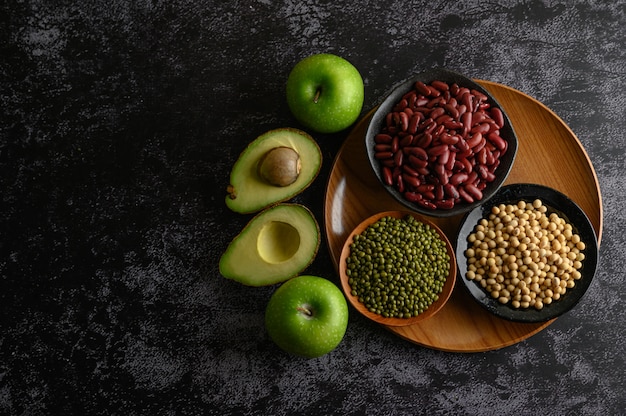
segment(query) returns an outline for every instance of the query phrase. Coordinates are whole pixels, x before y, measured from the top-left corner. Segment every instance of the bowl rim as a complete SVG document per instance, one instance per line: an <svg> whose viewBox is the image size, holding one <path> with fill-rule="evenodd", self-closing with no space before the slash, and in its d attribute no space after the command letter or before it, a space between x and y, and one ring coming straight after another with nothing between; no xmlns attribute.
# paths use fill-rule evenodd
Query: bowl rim
<svg viewBox="0 0 626 416"><path fill-rule="evenodd" d="M459 280L467 293L479 304L490 313L498 317L512 322L529 323L540 323L554 319L568 312L578 304L588 289L596 273L599 254L599 247L595 231L588 217L579 205L562 192L544 185L528 183L517 183L503 186L495 196L487 203L475 208L464 216L459 225L455 246ZM549 213L555 212L571 224L576 233L580 234L586 246L585 251L585 257L581 271L583 277L577 281L575 287L569 290L563 297L539 310L534 308L522 309L516 309L509 305L500 304L497 299L493 299L485 290L474 282L466 278L467 264L464 251L468 247L467 238L479 221L490 213L493 206L501 204L514 203L521 200L530 201L540 199L548 208Z"/></svg>
<svg viewBox="0 0 626 416"><path fill-rule="evenodd" d="M383 99L374 112L368 124L364 139L368 161L381 186L385 188L388 193L405 207L426 216L435 217L449 217L463 214L486 202L494 195L507 179L510 173L517 155L519 140L506 110L490 92L472 79L458 72L443 68L433 68L413 75L396 84L385 94ZM501 136L507 141L508 145L507 151L502 158L497 170L498 174L495 180L489 183L483 192L483 198L470 204L465 203L457 204L450 210L439 209L431 210L422 207L405 199L401 193L394 187L385 184L382 175L378 160L374 156L374 136L381 131L383 121L387 114L400 99L405 94L411 90L416 81L422 81L428 83L436 80L440 80L450 83L455 82L459 85L475 89L487 96L492 106L501 109L505 123Z"/></svg>
<svg viewBox="0 0 626 416"><path fill-rule="evenodd" d="M446 235L437 225L427 218L417 213L404 210L392 210L379 212L370 216L362 221L351 231L343 245L339 261L339 275L343 292L345 296L353 307L360 313L371 320L383 325L396 327L412 325L426 320L433 316L442 309L449 299L455 286L457 273L457 265L454 248ZM422 313L414 317L408 318L388 318L372 312L367 309L356 297L351 294L351 289L346 272L346 261L350 252L350 246L353 241L355 235L360 234L370 225L384 217L391 216L395 218L403 218L408 215L412 216L419 221L433 228L444 242L446 246L446 250L450 258L450 271L447 277L442 291L439 295L438 300L434 302Z"/></svg>

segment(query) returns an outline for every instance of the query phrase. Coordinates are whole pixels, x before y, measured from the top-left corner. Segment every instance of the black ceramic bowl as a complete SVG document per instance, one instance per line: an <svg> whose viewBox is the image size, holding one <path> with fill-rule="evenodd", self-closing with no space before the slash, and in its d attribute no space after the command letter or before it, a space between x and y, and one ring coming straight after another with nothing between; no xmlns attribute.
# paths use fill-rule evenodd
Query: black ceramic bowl
<svg viewBox="0 0 626 416"><path fill-rule="evenodd" d="M494 97L484 88L473 80L453 71L442 69L435 69L413 76L396 86L380 105L371 118L365 137L365 144L370 164L382 186L398 201L411 210L427 216L440 217L449 217L464 213L486 202L496 193L508 176L512 167L518 148L518 140L507 114ZM476 90L488 97L488 101L491 106L498 108L502 111L504 120L504 127L500 129L500 135L507 143L507 150L500 158L500 164L495 171L495 179L482 190L483 198L472 203L458 202L450 209L430 209L413 202L408 201L400 191L394 186L387 185L384 180L381 163L375 156L375 137L383 129L387 115L402 98L405 94L412 90L417 80L427 84L437 80L451 84L455 83L462 87Z"/></svg>
<svg viewBox="0 0 626 416"><path fill-rule="evenodd" d="M531 323L544 322L557 317L571 310L580 300L590 285L595 273L598 259L598 246L596 233L588 217L578 205L564 194L545 186L532 184L514 184L502 187L489 201L466 214L461 223L456 243L456 255L458 266L458 279L476 301L490 312L499 317L510 321ZM478 284L466 277L468 267L465 251L469 246L468 237L482 218L488 218L492 208L500 204L515 204L521 200L530 202L539 198L548 209L548 213L554 212L567 221L585 244L585 258L582 262L581 279L559 299L538 310L532 307L525 309L516 309L507 304L501 304L498 300L493 298Z"/></svg>

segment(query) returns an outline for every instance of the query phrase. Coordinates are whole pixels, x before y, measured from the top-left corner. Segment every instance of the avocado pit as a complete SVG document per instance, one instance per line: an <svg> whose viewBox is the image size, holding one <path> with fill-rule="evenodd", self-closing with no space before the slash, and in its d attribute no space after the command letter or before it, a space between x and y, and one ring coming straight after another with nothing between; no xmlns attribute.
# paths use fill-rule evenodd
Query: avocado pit
<svg viewBox="0 0 626 416"><path fill-rule="evenodd" d="M272 185L282 187L290 185L296 181L300 173L301 167L301 161L298 153L292 148L284 146L280 146L271 149L265 153L259 161L258 168L258 174L264 181Z"/></svg>

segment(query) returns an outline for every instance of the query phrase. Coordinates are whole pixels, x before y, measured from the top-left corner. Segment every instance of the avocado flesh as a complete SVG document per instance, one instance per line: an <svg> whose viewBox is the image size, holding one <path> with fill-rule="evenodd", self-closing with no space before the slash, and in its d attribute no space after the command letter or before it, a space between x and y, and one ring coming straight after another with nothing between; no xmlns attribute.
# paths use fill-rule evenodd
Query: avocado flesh
<svg viewBox="0 0 626 416"><path fill-rule="evenodd" d="M289 128L281 128L266 132L249 144L239 157L233 166L230 176L230 183L225 201L227 206L234 212L243 213L255 213L271 205L290 199L301 192L309 186L318 175L322 162L322 156L319 146L310 135L300 130ZM270 184L260 177L258 170L258 163L268 151L277 147L290 147L298 153L301 165L299 175L294 182L286 186L278 186Z"/></svg>
<svg viewBox="0 0 626 416"><path fill-rule="evenodd" d="M264 286L271 285L285 281L301 272L312 262L316 255L320 244L320 231L317 221L309 209L299 204L278 204L263 211L253 218L233 240L227 248L220 260L219 265L220 272L224 277L249 286Z"/></svg>

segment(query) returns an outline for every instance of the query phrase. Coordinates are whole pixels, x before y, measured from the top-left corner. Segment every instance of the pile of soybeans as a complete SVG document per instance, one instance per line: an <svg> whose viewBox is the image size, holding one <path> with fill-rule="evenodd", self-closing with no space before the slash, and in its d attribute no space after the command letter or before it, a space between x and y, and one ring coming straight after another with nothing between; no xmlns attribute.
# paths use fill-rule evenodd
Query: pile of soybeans
<svg viewBox="0 0 626 416"><path fill-rule="evenodd" d="M580 271L584 257L585 244L567 221L556 213L549 213L547 208L539 198L531 202L520 201L515 205L501 204L493 207L489 216L480 220L468 238L469 247L465 252L468 267L466 277L480 285L489 294L503 304L508 304L516 309L534 308L539 310L564 296L568 289L572 289L581 277Z"/></svg>

